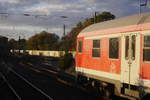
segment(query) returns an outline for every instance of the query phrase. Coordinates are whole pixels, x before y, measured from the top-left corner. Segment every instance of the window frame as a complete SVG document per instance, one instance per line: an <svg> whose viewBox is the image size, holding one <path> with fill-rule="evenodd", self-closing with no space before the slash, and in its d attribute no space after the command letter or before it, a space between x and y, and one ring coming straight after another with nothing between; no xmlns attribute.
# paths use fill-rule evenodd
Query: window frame
<svg viewBox="0 0 150 100"><path fill-rule="evenodd" d="M144 37L146 36L150 36L150 34L143 34L143 38L141 39L143 39L142 43L143 41L142 46L143 44L142 49L142 53L143 51L142 56L143 59L141 60L146 63L150 63L150 61L144 61L144 49L147 48L145 49L150 49L150 47L144 47Z"/></svg>
<svg viewBox="0 0 150 100"><path fill-rule="evenodd" d="M125 60L129 60L129 43L130 43L130 36L127 35L127 36L125 36L125 52L124 53L125 53L125 56L124 57L125 57ZM128 37L128 40L126 39L126 37ZM126 40L127 40L127 41ZM128 42L127 42L128 41ZM127 44L128 43L128 44ZM128 47L128 48L127 48Z"/></svg>
<svg viewBox="0 0 150 100"><path fill-rule="evenodd" d="M132 50L135 51L131 53L132 55L131 56L131 60L134 61L136 60L136 54L137 42L137 38L136 37L138 36L134 35L133 34L131 37L131 52ZM133 36L136 38L133 39ZM134 40L134 43L133 45L133 41Z"/></svg>
<svg viewBox="0 0 150 100"><path fill-rule="evenodd" d="M82 54L83 50L83 40L78 40L78 44L77 50L79 54ZM81 42L81 52L79 49L79 45L80 43L79 42Z"/></svg>
<svg viewBox="0 0 150 100"><path fill-rule="evenodd" d="M101 56L101 40L99 39L96 39L92 40L92 54L91 52L92 56L91 54L92 58L100 58ZM99 42L99 48L94 48L93 45L94 47L93 42L94 40L98 40ZM99 51L99 56L93 56L93 49L98 49Z"/></svg>
<svg viewBox="0 0 150 100"><path fill-rule="evenodd" d="M114 60L119 60L120 58L120 37L111 37L109 38L108 39L108 58ZM112 38L117 38L118 40L118 58L110 58L110 54L109 56L110 50L110 39L114 39Z"/></svg>

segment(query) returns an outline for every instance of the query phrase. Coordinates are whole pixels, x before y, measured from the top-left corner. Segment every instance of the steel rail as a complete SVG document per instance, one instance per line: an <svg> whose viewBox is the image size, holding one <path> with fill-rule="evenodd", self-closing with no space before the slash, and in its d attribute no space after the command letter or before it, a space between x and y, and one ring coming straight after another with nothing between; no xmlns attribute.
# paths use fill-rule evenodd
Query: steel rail
<svg viewBox="0 0 150 100"><path fill-rule="evenodd" d="M8 69L21 79L23 80L29 85L39 92L50 100L53 100L53 98L51 97L43 91L34 85L22 76L16 72L11 68Z"/></svg>
<svg viewBox="0 0 150 100"><path fill-rule="evenodd" d="M3 79L11 90L18 99L18 100L22 100L20 96L19 96L15 90L11 85L4 75L0 72L0 76L1 75Z"/></svg>

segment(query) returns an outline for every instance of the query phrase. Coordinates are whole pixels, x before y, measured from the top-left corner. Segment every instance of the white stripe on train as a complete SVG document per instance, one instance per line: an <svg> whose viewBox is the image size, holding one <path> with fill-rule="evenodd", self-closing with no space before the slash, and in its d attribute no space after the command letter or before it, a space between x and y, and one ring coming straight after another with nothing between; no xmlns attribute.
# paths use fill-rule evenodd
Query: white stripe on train
<svg viewBox="0 0 150 100"><path fill-rule="evenodd" d="M105 72L94 70L81 67L76 67L76 71L79 72L93 75L101 77L105 77L106 78L115 80L120 81L121 81L121 75L112 73ZM146 87L149 87L150 89L150 80L142 79L141 80L140 78L139 83L136 84L141 85Z"/></svg>

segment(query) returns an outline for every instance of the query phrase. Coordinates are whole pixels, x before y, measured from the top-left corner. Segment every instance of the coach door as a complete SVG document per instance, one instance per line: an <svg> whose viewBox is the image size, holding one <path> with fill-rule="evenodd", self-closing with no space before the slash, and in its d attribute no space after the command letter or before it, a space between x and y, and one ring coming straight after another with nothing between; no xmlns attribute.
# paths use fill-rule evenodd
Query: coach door
<svg viewBox="0 0 150 100"><path fill-rule="evenodd" d="M139 69L140 64L139 66L140 62L140 34L132 34L128 35L124 35L122 38L122 50L121 55L122 55L121 59L122 57L121 61L122 59L121 64L121 81L124 83L131 84L133 85L138 84L139 74L140 67Z"/></svg>

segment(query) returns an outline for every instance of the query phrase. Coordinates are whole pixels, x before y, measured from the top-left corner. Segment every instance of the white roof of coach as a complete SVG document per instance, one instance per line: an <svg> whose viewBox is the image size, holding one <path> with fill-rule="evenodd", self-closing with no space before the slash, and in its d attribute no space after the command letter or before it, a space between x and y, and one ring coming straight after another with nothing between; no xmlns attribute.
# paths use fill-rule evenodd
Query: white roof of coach
<svg viewBox="0 0 150 100"><path fill-rule="evenodd" d="M102 22L95 24L89 26L84 29L80 32L80 34L88 32L90 32L98 30L102 30L112 28L120 27L134 25L146 23L150 22L150 12L145 13L139 14L132 16L128 16L126 17L113 20L109 20L109 21Z"/></svg>

